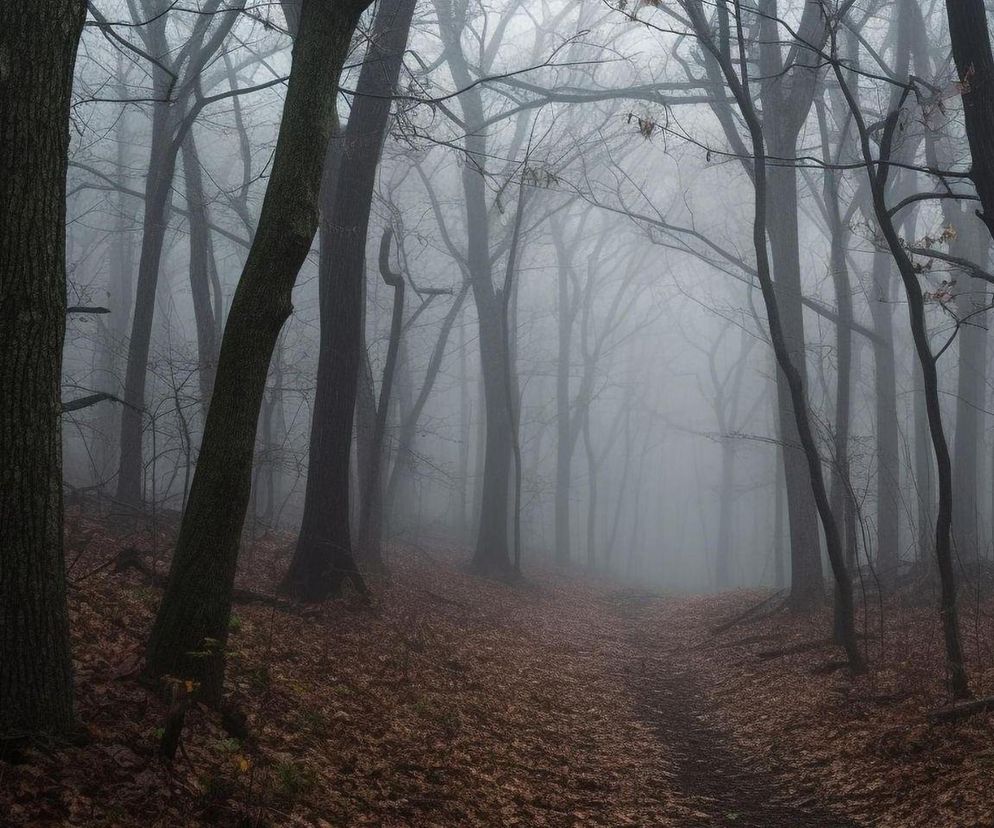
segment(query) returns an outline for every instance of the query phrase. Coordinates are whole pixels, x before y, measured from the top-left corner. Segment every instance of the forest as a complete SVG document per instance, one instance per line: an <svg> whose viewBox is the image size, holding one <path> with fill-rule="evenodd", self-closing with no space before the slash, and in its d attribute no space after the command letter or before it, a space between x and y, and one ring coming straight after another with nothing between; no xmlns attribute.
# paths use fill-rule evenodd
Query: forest
<svg viewBox="0 0 994 828"><path fill-rule="evenodd" d="M4 0L0 5L0 826L628 826L994 826L994 336L994 61L991 2L964 0Z"/></svg>

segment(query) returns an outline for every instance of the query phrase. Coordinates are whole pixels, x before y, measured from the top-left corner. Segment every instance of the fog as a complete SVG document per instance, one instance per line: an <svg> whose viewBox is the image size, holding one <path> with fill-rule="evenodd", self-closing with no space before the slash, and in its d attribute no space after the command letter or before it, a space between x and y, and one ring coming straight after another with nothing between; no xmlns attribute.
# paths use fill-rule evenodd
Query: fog
<svg viewBox="0 0 994 828"><path fill-rule="evenodd" d="M440 38L440 10L421 4L416 7L377 172L365 256L364 378L374 398L381 388L394 297L378 270L379 239L391 228L390 260L407 283L407 300L383 444L384 540L391 550L437 537L471 548L477 541L486 459L486 429L478 302L468 285L481 243L493 286L502 289L511 260L508 335L513 362L509 377L521 457L521 562L562 560L623 580L685 591L789 583L789 539L781 456L802 454L778 426L776 370L751 247L754 191L742 117L678 8L515 2L442 8L441 17L461 19L461 28ZM102 392L110 399L66 415L63 432L68 491L100 497L106 509L125 510L119 480L121 426L136 294L151 291L153 312L141 415L140 501L163 514L182 512L196 465L206 406L202 373L212 372L227 313L266 192L293 45L279 5L248 6L239 14L166 5L149 24L149 8L104 2L84 32L74 80L68 211L69 305L106 307L107 314L70 314L63 368L64 398ZM854 162L858 154L851 117L829 73L820 72L796 140L796 223L808 404L826 475L844 468L861 565L876 559L881 474L896 477L896 551L901 562L916 560L932 506L923 500L919 390L906 306L896 287L875 283L874 260L888 256L872 217L863 169L824 170L823 159ZM319 351L321 257L316 242L300 272L269 371L257 433L247 531L297 530L303 516ZM977 492L971 492L972 544L985 550L990 519L990 442L983 416L986 399L982 364L957 372L962 333L943 356L940 377L944 418L951 436L960 428L963 404L979 409L972 436ZM896 150L912 165L939 151L952 167L967 148L954 102L941 103L951 70L916 53L915 62L932 67L924 110L903 109ZM878 64L855 84L872 122L895 86L881 74L901 58L889 13L849 9ZM892 327L898 465L881 469L871 334ZM904 243L942 249L942 228L954 225L957 239L984 231L970 209L924 200L902 219ZM852 326L846 456L838 457L838 306L831 248L833 231L842 254ZM921 265L925 284L956 279L955 298L927 307L932 339L940 344L958 325L961 303L985 304L985 285L938 261ZM348 123L373 21L363 16L342 76L337 116ZM940 54L945 22L936 14L921 19L922 34ZM160 219L142 209L155 187L167 188ZM895 187L902 192L936 185L910 172ZM982 314L969 322L983 360L986 321ZM772 203L768 221L794 223L791 207ZM410 423L436 350L429 391ZM969 251L979 267L986 261L987 241ZM152 279L140 287L136 271L147 258ZM840 51L857 48L852 35L841 36ZM209 283L190 288L198 267Z"/></svg>
<svg viewBox="0 0 994 828"><path fill-rule="evenodd" d="M989 825L993 650L994 392L988 325L994 302L994 53L984 0L36 0L0 13L0 823L188 825Z"/></svg>

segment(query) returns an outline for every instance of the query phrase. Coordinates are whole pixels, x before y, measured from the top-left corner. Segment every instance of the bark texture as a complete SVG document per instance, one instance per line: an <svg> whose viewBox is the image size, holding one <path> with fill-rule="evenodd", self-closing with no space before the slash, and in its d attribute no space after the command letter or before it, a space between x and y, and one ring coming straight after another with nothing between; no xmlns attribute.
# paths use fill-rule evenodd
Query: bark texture
<svg viewBox="0 0 994 828"><path fill-rule="evenodd" d="M290 593L308 600L322 600L334 592L345 577L359 578L353 556L350 520L350 469L353 429L361 354L366 243L377 169L391 109L391 96L398 79L414 9L414 0L383 0L378 9L349 120L341 140L341 160L330 206L323 217L321 271L321 338L304 511L300 533L285 585Z"/></svg>
<svg viewBox="0 0 994 828"><path fill-rule="evenodd" d="M220 699L232 592L240 539L249 498L256 432L269 364L281 327L291 312L291 290L317 230L319 194L327 147L332 132L339 77L363 3L332 0L305 0L273 165L257 231L229 311L201 451L162 603L157 614L147 652L147 673L152 679L168 675L199 680L204 697L213 703Z"/></svg>
<svg viewBox="0 0 994 828"><path fill-rule="evenodd" d="M62 735L73 725L71 664L64 563L60 388L66 305L65 225L70 103L75 55L86 12L83 0L48 0L6 8L0 16L0 326L0 518L0 739Z"/></svg>

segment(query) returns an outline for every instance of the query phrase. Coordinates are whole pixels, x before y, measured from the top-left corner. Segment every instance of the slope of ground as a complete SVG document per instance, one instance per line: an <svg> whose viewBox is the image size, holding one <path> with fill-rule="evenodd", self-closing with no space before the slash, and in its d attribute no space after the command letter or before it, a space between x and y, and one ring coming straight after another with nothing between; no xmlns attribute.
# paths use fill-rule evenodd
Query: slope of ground
<svg viewBox="0 0 994 828"><path fill-rule="evenodd" d="M350 599L289 612L263 606L238 606L232 626L229 680L233 702L247 715L250 738L240 743L223 730L216 715L197 709L188 718L181 750L171 767L155 756L166 706L137 680L141 649L159 594L136 573L115 573L111 563L123 542L90 525L94 536L73 564L71 600L79 716L89 732L89 744L30 754L28 763L0 766L0 812L11 824L146 825L230 824L235 825L681 825L691 808L672 790L670 768L650 727L638 719L611 652L624 637L595 606L596 589L557 586L541 577L516 587L470 578L451 555L411 551L391 561L392 574L371 607ZM286 541L261 545L246 556L257 572L279 573Z"/></svg>
<svg viewBox="0 0 994 828"><path fill-rule="evenodd" d="M872 603L862 611L863 645L873 669L855 680L840 665L840 651L824 641L831 624L830 608L806 617L781 611L757 614L715 635L711 630L753 606L765 596L741 593L652 603L635 621L637 636L666 643L665 657L658 662L693 676L709 726L725 734L756 769L781 777L797 803L813 802L847 816L853 823L891 828L898 826L994 826L994 717L977 715L955 724L929 724L926 714L949 701L943 685L942 640L934 595L916 595L914 602ZM974 691L979 695L994 692L992 603L962 590L962 626Z"/></svg>
<svg viewBox="0 0 994 828"><path fill-rule="evenodd" d="M843 671L815 672L839 654L827 647L769 659L762 652L823 637L827 618L773 615L712 634L709 630L759 599L745 592L710 599L662 597L535 571L516 587L471 578L453 551L407 549L392 555L390 580L378 584L372 606L347 597L316 608L239 604L232 625L229 678L231 700L247 717L248 738L234 739L214 712L194 708L188 718L180 751L171 765L156 756L166 705L138 680L141 650L159 594L138 571L115 572L118 551L132 543L152 554L168 546L166 536L119 537L99 524L71 521L71 600L79 716L88 737L82 745L31 750L18 765L0 762L0 823L14 825L440 825L598 825L721 826L990 825L994 733L987 716L956 727L926 726L923 712L941 700L932 614L924 609L887 618L881 667L868 678L852 681ZM290 542L275 537L245 550L243 586L265 592L282 570ZM992 640L977 626L972 653L979 660L976 642Z"/></svg>

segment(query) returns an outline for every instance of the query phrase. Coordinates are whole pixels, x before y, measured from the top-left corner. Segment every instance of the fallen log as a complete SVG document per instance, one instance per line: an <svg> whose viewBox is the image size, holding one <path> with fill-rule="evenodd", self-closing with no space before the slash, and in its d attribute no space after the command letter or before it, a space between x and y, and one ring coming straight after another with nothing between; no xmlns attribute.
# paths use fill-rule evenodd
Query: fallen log
<svg viewBox="0 0 994 828"><path fill-rule="evenodd" d="M978 699L956 703L930 711L927 715L928 721L932 723L942 723L955 722L971 716L994 711L994 696L988 696Z"/></svg>

